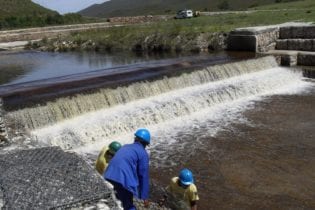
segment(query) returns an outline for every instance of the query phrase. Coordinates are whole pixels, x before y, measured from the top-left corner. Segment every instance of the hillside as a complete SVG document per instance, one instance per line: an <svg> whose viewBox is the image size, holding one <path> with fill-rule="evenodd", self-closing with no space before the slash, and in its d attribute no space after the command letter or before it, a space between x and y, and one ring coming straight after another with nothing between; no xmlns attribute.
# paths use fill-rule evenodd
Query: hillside
<svg viewBox="0 0 315 210"><path fill-rule="evenodd" d="M86 22L86 19L82 18L82 16L78 14L71 14L61 15L55 11L50 10L43 7L35 3L30 0L0 0L0 30L6 29L10 29L30 27L39 27L53 25L57 25L79 23Z"/></svg>
<svg viewBox="0 0 315 210"><path fill-rule="evenodd" d="M194 10L203 11L235 10L242 10L258 6L270 4L274 4L276 2L282 2L293 1L291 0L226 0L135 0L131 1L127 0L111 0L101 4L96 4L89 7L79 12L82 16L99 17L104 17L127 16L147 15L164 14L173 14L180 9L189 8Z"/></svg>
<svg viewBox="0 0 315 210"><path fill-rule="evenodd" d="M0 11L0 19L6 18L7 17L18 16L37 15L35 16L46 15L53 15L58 13L54 11L52 11L32 2L31 0L0 0L0 6L1 4Z"/></svg>

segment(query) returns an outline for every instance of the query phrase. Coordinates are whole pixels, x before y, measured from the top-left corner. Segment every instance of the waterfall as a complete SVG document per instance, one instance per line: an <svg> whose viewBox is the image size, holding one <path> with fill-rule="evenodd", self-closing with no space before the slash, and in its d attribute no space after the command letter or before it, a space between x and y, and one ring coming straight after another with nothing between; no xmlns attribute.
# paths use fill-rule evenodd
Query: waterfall
<svg viewBox="0 0 315 210"><path fill-rule="evenodd" d="M129 133L140 127L145 127L157 125L184 117L192 115L199 112L203 112L212 107L221 104L231 103L238 100L247 100L252 97L275 93L278 90L297 83L301 81L301 74L289 70L284 68L277 67L216 81L188 87L167 92L154 96L136 100L128 103L102 109L98 111L87 113L77 117L49 126L33 130L32 135L40 142L50 145L58 145L65 149L70 149L96 142L101 142L107 139Z"/></svg>
<svg viewBox="0 0 315 210"><path fill-rule="evenodd" d="M109 109L117 106L126 104L150 97L157 96L169 92L183 89L184 88L202 85L210 82L219 81L268 69L278 67L275 58L270 56L260 58L226 64L210 66L189 73L185 73L172 77L166 77L152 81L146 81L138 82L128 85L119 87L114 89L110 88L104 88L90 94L77 94L73 96L60 98L54 101L50 101L43 105L25 108L8 113L8 117L20 124L24 125L27 129L32 130L56 124L69 119L89 113L104 109ZM239 94L227 88L223 90L217 90L211 93L209 97L215 101L220 99L215 98L216 95L222 95L219 97L226 97L225 94L233 96ZM172 110L175 107L183 107L182 103L183 99L179 99L175 102L167 102L164 106ZM186 107L182 109L191 111L199 108ZM184 110L180 110L175 113L182 112ZM209 102L200 102L202 104ZM247 91L245 89L241 91ZM153 107L159 109L159 107Z"/></svg>

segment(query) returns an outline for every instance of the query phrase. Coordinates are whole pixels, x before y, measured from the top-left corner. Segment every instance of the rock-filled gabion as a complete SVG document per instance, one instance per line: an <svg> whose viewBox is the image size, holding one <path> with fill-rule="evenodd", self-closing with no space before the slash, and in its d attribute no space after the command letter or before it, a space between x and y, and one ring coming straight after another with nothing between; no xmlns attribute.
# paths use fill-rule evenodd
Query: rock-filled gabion
<svg viewBox="0 0 315 210"><path fill-rule="evenodd" d="M58 209L71 208L102 199L108 201L107 205L111 209L119 209L117 203L113 197L112 189L107 186L101 176L98 175L95 170L76 154L65 152L57 147L47 147L41 148L26 150L12 152L4 155L0 155L0 189L2 196L2 201L3 209Z"/></svg>

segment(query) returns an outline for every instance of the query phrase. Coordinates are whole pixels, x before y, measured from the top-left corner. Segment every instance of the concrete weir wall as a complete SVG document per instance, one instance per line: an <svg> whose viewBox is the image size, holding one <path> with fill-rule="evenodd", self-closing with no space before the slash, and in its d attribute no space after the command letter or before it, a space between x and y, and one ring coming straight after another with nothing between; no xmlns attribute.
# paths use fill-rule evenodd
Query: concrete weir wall
<svg viewBox="0 0 315 210"><path fill-rule="evenodd" d="M315 52L311 53L306 53L300 52L299 54L298 52L297 61L297 65L311 66L315 66Z"/></svg>
<svg viewBox="0 0 315 210"><path fill-rule="evenodd" d="M280 27L279 30L279 38L282 39L314 39L315 37L315 26L310 25L308 26L292 26Z"/></svg>
<svg viewBox="0 0 315 210"><path fill-rule="evenodd" d="M279 35L279 28L274 26L270 27L258 27L244 28L236 29L230 32L228 39L228 50L243 51L265 52L272 49L275 49L276 41L278 39Z"/></svg>
<svg viewBox="0 0 315 210"><path fill-rule="evenodd" d="M271 54L275 56L281 65L290 66L294 65L309 66L315 66L315 25L306 23L288 23L286 24L261 27L253 27L236 29L230 32L228 39L228 50L241 51L252 51L265 54Z"/></svg>
<svg viewBox="0 0 315 210"><path fill-rule="evenodd" d="M234 30L230 32L228 39L228 50L238 50L260 52L265 52L276 49L283 50L296 50L311 51L315 51L315 25L305 24L299 24L299 25L292 23L292 25L288 24L267 26L257 27L239 28Z"/></svg>

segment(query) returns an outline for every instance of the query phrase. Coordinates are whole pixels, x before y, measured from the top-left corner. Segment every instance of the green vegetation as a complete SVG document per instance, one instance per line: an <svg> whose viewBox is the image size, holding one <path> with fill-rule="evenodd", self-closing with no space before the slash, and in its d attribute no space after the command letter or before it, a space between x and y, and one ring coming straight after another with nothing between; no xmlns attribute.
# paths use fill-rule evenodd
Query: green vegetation
<svg viewBox="0 0 315 210"><path fill-rule="evenodd" d="M38 16L53 15L58 13L54 11L52 11L32 2L31 0L0 0L0 19L13 16L22 16L31 15Z"/></svg>
<svg viewBox="0 0 315 210"><path fill-rule="evenodd" d="M199 11L205 11L246 10L254 7L263 5L272 4L277 2L298 1L296 0L184 0L161 0L157 1L139 0L114 0L110 1L107 1L102 4L92 6L88 8L81 11L80 14L85 16L96 17L107 17L126 16L149 15L175 14L178 10L187 8Z"/></svg>
<svg viewBox="0 0 315 210"><path fill-rule="evenodd" d="M163 22L153 23L149 25L143 25L127 26L118 28L114 28L98 31L81 32L79 36L86 37L99 37L98 33L102 34L101 38L115 39L119 33L119 39L124 40L129 37L146 36L150 34L158 33L170 35L187 34L191 34L207 32L217 32L221 31L226 32L238 27L244 27L266 25L277 24L290 21L296 21L315 22L315 1L311 0L307 0L303 1L286 3L281 3L283 10L269 11L256 11L252 13L236 14L225 14L209 16L201 16L196 18L179 20L171 20ZM280 9L276 7L280 3L267 7L258 7L255 9ZM297 9L295 10L285 10L290 7Z"/></svg>
<svg viewBox="0 0 315 210"><path fill-rule="evenodd" d="M1 19L0 20L0 30L3 29L23 28L26 27L39 27L53 25L60 25L67 24L82 23L87 21L80 15L76 14L69 14L63 15L55 14L51 15L49 14L47 15L37 15L15 16L11 16Z"/></svg>
<svg viewBox="0 0 315 210"><path fill-rule="evenodd" d="M43 26L52 25L69 24L87 22L87 20L78 14L71 14L61 15L54 11L49 10L38 5L34 3L29 0L0 0L0 29L7 29L29 27Z"/></svg>
<svg viewBox="0 0 315 210"><path fill-rule="evenodd" d="M278 3L274 5L281 5L283 9L270 10L266 7L252 8L255 9L264 9L246 13L239 13L221 14L209 16L202 16L194 18L177 20L173 19L147 24L143 24L108 28L74 33L67 37L63 38L58 43L65 41L72 47L58 48L58 50L78 49L105 50L111 50L120 49L125 50L129 49L138 50L166 51L173 50L194 50L199 38L208 43L210 43L208 49L216 49L216 42L218 42L218 36L225 36L227 32L240 27L260 26L276 24L292 21L315 22L315 3L311 0L286 3ZM57 49L52 45L58 41L52 40L48 43L53 51ZM295 9L286 9L294 6Z"/></svg>
<svg viewBox="0 0 315 210"><path fill-rule="evenodd" d="M315 10L315 1L311 0L307 0L288 2L283 0L279 0L276 4L273 4L261 6L254 8L256 10L264 10L281 9L290 9L299 10L303 10L307 9L308 10L313 10L315 13L314 8Z"/></svg>
<svg viewBox="0 0 315 210"><path fill-rule="evenodd" d="M185 51L183 50L193 51L204 50L205 47L211 50L216 50L223 45L227 33L235 28L278 24L291 21L310 22L315 22L315 4L313 0L305 0L303 1L273 4L268 7L255 7L251 9L254 10L241 13L225 13L208 16L201 16L189 19L169 19L166 21L153 22L149 24L138 24L94 30L90 30L82 32L75 32L68 36L53 40L49 40L41 43L36 43L34 47L40 47L45 46L44 50L56 50L60 51L69 50L104 50L108 51L115 50L163 51ZM276 5L281 5L281 9L275 8ZM206 42L206 46L201 45ZM292 7L296 9L289 9Z"/></svg>

